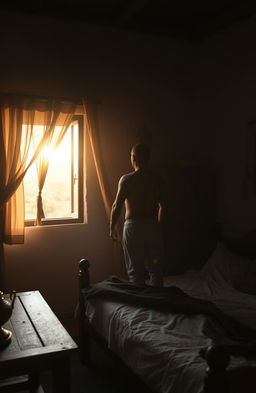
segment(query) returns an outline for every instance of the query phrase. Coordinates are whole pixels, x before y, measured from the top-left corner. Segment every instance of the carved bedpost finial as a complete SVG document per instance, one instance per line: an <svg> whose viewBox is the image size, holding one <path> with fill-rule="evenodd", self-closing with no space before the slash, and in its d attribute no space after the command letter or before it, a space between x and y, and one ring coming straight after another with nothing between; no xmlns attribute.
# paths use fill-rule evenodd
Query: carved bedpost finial
<svg viewBox="0 0 256 393"><path fill-rule="evenodd" d="M89 261L85 259L81 259L79 262L79 265L80 269L87 270L89 269L90 265Z"/></svg>
<svg viewBox="0 0 256 393"><path fill-rule="evenodd" d="M90 284L90 275L89 271L90 265L89 261L85 259L81 259L79 262L79 277L80 287L81 289L89 286Z"/></svg>
<svg viewBox="0 0 256 393"><path fill-rule="evenodd" d="M207 348L201 350L200 354L206 361L208 365L206 369L206 373L204 389L204 393L229 393L229 388L228 381L226 369L228 367L230 360L230 356L225 347L218 345L212 345Z"/></svg>

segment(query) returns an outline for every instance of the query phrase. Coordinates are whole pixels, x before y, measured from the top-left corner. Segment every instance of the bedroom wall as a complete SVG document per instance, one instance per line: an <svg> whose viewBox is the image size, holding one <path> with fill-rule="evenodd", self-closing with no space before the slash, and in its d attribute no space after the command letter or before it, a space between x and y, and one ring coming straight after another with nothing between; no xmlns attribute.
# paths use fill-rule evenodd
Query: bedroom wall
<svg viewBox="0 0 256 393"><path fill-rule="evenodd" d="M213 160L216 164L218 175L218 218L227 234L236 235L243 234L255 227L256 215L256 204L255 193L249 192L248 198L244 199L243 194L243 185L245 166L246 133L248 122L256 119L256 54L254 48L256 36L256 18L252 17L223 31L201 43L200 48L201 58L199 65L201 77L200 95L201 97L198 109L200 120L200 128L202 135L207 133L208 144L212 144L213 148L211 152Z"/></svg>
<svg viewBox="0 0 256 393"><path fill-rule="evenodd" d="M98 116L104 152L104 158L111 187L114 195L119 177L122 173L130 170L129 156L131 145L141 137L150 141L154 147L153 162L168 180L174 163L186 159L193 160L201 155L204 159L209 153L203 149L199 130L196 124L196 102L194 78L196 66L196 53L189 43L100 28L62 21L16 14L9 12L0 12L0 27L1 41L0 84L2 92L70 97L88 96L98 102ZM92 281L98 281L105 278L112 273L112 243L108 236L108 223L105 215L93 164L89 145L87 144L87 195L88 223L77 225L25 228L25 245L5 246L6 285L8 290L14 289L18 291L39 289L56 313L67 313L73 310L77 300L77 263L84 256L93 262L91 270Z"/></svg>

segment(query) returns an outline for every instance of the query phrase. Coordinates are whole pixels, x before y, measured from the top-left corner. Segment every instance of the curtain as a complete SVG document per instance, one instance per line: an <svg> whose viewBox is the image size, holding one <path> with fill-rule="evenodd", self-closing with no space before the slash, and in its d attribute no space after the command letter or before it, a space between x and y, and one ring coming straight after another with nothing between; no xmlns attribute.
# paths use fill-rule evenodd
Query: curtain
<svg viewBox="0 0 256 393"><path fill-rule="evenodd" d="M111 209L113 200L110 188L107 179L105 168L100 146L100 139L96 108L92 103L83 101L83 104L85 116L85 122L91 148L96 171L102 197L106 214L108 219L110 218Z"/></svg>
<svg viewBox="0 0 256 393"><path fill-rule="evenodd" d="M101 149L101 141L97 117L97 110L96 106L92 103L83 99L83 103L85 122L88 136L92 152L93 158L101 193L106 214L109 223L110 219L111 210L113 202L113 197L109 185L105 167ZM126 277L126 272L124 267L122 246L120 242L113 242L113 273L117 275L122 277ZM118 230L121 235L121 226L119 224Z"/></svg>
<svg viewBox="0 0 256 393"><path fill-rule="evenodd" d="M0 240L1 244L1 264L0 268L1 278L3 282L3 268L4 262L3 247L3 243L12 244L19 244L24 243L24 194L22 181L27 171L31 165L36 159L43 148L54 140L55 146L59 144L63 137L74 112L76 107L75 103L65 103L59 100L47 99L36 99L32 97L22 97L10 95L5 95L0 97L0 113L1 117L0 128L0 197L1 219L1 236ZM44 125L44 131L35 145L35 130L36 124ZM61 126L61 131L55 139L55 125ZM41 172L43 178L45 178L47 171L44 166ZM29 156L30 148L33 142L34 148L32 156ZM42 190L43 185L40 184Z"/></svg>
<svg viewBox="0 0 256 393"><path fill-rule="evenodd" d="M0 175L1 179L0 190L0 203L2 211L2 239L4 243L14 244L23 243L24 239L24 208L22 179L25 175L28 168L36 157L40 150L39 148L32 159L30 164L26 166L28 155L29 146L31 142L35 114L35 110L28 110L29 104L28 100L15 97L3 96L0 103L1 109L0 142L2 147L1 154L1 158ZM24 122L26 125L26 137L24 140L24 145L23 154L21 154L22 126Z"/></svg>

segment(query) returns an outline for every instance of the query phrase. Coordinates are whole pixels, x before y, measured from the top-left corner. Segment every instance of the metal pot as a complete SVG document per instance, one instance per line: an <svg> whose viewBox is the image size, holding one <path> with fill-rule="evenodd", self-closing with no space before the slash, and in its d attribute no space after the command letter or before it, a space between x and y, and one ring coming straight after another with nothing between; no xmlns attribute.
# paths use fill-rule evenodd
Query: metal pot
<svg viewBox="0 0 256 393"><path fill-rule="evenodd" d="M2 327L9 319L11 317L14 304L16 297L16 293L14 290L10 295L10 300L7 300L5 296L4 298L4 293L0 291L0 327L1 325L0 332L0 344L1 346L6 344L10 341L12 336L12 332L9 330Z"/></svg>

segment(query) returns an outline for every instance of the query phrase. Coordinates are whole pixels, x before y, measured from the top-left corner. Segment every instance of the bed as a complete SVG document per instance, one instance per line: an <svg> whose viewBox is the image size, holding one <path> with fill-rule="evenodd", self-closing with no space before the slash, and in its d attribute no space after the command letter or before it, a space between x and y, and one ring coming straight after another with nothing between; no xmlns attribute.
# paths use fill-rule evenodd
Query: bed
<svg viewBox="0 0 256 393"><path fill-rule="evenodd" d="M219 239L214 250L200 270L190 270L180 274L164 277L164 288L136 287L127 281L112 277L100 283L91 284L89 271L90 263L84 259L79 262L79 304L80 326L80 344L81 358L86 362L90 362L90 335L102 344L114 357L118 359L150 390L159 393L255 393L256 375L256 231L252 231L244 237Z"/></svg>

